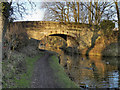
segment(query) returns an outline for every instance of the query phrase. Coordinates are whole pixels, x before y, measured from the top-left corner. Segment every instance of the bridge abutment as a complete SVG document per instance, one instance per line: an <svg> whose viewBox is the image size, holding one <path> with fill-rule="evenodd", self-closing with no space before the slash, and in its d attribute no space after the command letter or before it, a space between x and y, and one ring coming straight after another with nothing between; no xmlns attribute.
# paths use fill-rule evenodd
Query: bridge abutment
<svg viewBox="0 0 120 90"><path fill-rule="evenodd" d="M76 42L75 38L68 36L67 37L67 47L78 47L78 43Z"/></svg>

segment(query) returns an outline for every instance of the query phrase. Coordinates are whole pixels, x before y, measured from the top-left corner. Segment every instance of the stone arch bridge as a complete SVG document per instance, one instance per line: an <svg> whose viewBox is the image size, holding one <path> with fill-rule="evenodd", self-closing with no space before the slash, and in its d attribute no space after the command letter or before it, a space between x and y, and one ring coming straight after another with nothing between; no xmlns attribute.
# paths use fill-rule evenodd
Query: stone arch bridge
<svg viewBox="0 0 120 90"><path fill-rule="evenodd" d="M93 35L93 31L94 31L93 27L87 24L83 24L67 23L54 22L50 21L23 21L19 22L14 22L13 24L17 26L21 26L23 30L26 30L29 37L29 38L38 39L36 40L41 40L47 36L59 36L63 38L67 41L67 46L78 47L82 49L85 47L87 47L91 45L91 38Z"/></svg>

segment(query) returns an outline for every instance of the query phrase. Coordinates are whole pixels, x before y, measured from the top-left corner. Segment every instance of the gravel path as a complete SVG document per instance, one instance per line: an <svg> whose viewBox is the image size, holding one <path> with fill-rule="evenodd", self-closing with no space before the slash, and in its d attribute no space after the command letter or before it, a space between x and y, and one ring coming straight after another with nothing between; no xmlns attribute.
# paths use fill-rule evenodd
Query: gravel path
<svg viewBox="0 0 120 90"><path fill-rule="evenodd" d="M45 53L45 55L35 63L34 73L33 74L32 79L31 88L60 88L59 84L57 83L55 83L55 79L54 74L50 66L49 67L49 62L48 61L51 55L49 54L51 53Z"/></svg>

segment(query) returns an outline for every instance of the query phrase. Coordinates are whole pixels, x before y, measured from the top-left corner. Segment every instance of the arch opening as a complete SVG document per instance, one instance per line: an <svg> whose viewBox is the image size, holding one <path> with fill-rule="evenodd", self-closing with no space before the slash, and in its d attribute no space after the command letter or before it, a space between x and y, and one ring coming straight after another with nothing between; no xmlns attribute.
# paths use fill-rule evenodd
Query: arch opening
<svg viewBox="0 0 120 90"><path fill-rule="evenodd" d="M61 37L65 40L67 41L67 35L63 34L53 34L48 36L57 36Z"/></svg>
<svg viewBox="0 0 120 90"><path fill-rule="evenodd" d="M52 34L48 36L57 36L62 37L66 42L67 40L67 44L69 44L71 41L72 44L76 44L78 47L79 43L76 39L76 38L69 35L63 34Z"/></svg>

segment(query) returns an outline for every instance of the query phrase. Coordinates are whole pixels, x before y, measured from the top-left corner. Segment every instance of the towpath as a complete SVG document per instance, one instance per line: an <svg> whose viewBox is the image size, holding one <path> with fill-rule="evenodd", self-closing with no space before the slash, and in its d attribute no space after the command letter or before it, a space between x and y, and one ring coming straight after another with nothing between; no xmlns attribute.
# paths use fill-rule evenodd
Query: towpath
<svg viewBox="0 0 120 90"><path fill-rule="evenodd" d="M35 64L34 72L32 78L31 88L60 88L60 85L54 81L57 79L55 78L54 73L50 66L49 67L49 62L48 61L51 56L52 55L48 52L46 52L43 56L43 57L38 60Z"/></svg>

